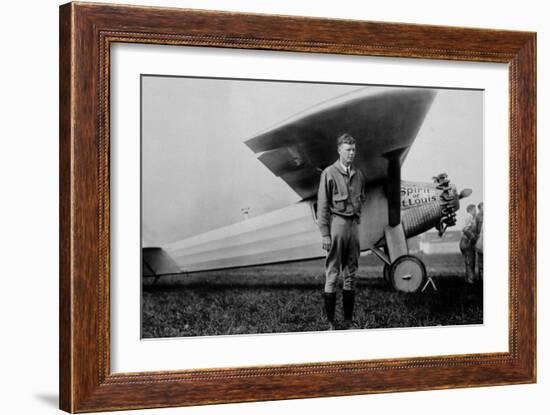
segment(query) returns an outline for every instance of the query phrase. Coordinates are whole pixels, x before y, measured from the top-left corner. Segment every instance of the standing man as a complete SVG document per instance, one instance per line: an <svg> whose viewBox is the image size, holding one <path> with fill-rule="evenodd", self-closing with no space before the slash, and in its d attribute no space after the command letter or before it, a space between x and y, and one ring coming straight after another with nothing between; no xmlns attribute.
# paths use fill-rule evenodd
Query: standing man
<svg viewBox="0 0 550 415"><path fill-rule="evenodd" d="M471 204L467 208L467 212L470 216L466 221L466 223L462 230L462 234L459 246L464 257L465 265L465 279L468 284L473 284L475 280L475 261L476 257L475 248L477 238L476 221L476 209L475 205Z"/></svg>
<svg viewBox="0 0 550 415"><path fill-rule="evenodd" d="M477 255L476 260L478 268L478 280L479 282L483 281L483 202L478 203L478 213L476 216L476 230L477 240L475 246L476 253Z"/></svg>
<svg viewBox="0 0 550 415"><path fill-rule="evenodd" d="M353 318L355 279L360 253L360 248L358 224L360 220L362 205L365 199L365 178L361 171L355 168L352 164L356 153L356 145L355 140L350 134L344 134L337 138L337 150L340 158L322 172L318 193L318 223L322 238L322 248L327 251L324 296L325 311L330 331L335 329L336 282L339 277L343 278L343 296L344 328L353 328Z"/></svg>

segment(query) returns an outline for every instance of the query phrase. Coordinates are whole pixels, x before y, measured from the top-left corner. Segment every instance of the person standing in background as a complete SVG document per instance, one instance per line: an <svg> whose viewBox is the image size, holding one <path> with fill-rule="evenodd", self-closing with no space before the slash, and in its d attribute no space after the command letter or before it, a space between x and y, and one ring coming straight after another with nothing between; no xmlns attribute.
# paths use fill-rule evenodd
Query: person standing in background
<svg viewBox="0 0 550 415"><path fill-rule="evenodd" d="M475 248L477 239L476 216L476 206L472 204L467 206L467 211L470 216L467 220L465 225L462 230L462 234L459 246L464 257L465 267L465 279L468 284L473 284L475 280L475 263L476 257Z"/></svg>
<svg viewBox="0 0 550 415"><path fill-rule="evenodd" d="M476 216L476 232L477 240L475 245L477 268L478 266L478 273L477 275L480 282L483 281L483 214L483 202L478 204L478 213Z"/></svg>

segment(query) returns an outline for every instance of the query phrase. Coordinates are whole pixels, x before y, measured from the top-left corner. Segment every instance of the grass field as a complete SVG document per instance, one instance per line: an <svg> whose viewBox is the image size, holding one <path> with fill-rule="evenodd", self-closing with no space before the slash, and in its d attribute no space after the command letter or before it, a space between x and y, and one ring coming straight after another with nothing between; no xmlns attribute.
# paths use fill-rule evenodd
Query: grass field
<svg viewBox="0 0 550 415"><path fill-rule="evenodd" d="M142 337L146 338L318 331L327 328L323 316L323 299L324 267L322 259L284 264L164 277L156 284L144 280L142 296ZM429 274L437 284L437 292L428 287L425 292L410 294L393 291L381 278L382 268L378 260L372 256L361 257L356 294L356 309L354 318L361 328L381 328L476 324L483 324L483 291L482 284L471 286L464 283L462 256L453 254L423 256ZM337 319L342 320L341 294L338 294Z"/></svg>

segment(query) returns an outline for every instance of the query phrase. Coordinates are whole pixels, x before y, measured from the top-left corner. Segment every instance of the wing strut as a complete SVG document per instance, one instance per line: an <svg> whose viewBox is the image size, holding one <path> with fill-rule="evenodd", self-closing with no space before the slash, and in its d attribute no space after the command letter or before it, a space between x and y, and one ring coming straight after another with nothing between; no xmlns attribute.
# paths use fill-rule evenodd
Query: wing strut
<svg viewBox="0 0 550 415"><path fill-rule="evenodd" d="M383 156L388 160L387 177L386 186L385 190L388 203L388 222L390 226L397 226L401 221L401 159L403 154L407 151L408 147L405 147L388 152Z"/></svg>
<svg viewBox="0 0 550 415"><path fill-rule="evenodd" d="M408 254L408 249L401 221L401 163L402 157L409 147L404 147L389 152L383 155L388 161L387 178L385 190L388 206L388 225L385 230L386 245L388 249L389 256L392 263L399 257Z"/></svg>

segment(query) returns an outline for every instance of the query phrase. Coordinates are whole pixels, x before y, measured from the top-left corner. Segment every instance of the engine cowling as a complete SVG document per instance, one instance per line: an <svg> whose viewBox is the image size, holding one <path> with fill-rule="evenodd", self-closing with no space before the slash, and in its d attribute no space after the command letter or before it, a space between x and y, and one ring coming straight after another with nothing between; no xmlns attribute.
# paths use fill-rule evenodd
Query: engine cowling
<svg viewBox="0 0 550 415"><path fill-rule="evenodd" d="M417 235L435 227L438 231L439 235L442 236L446 229L456 224L456 212L460 207L460 199L471 195L471 189L465 189L460 192L457 192L456 186L450 182L447 174L443 173L433 177L434 183L410 182L403 181L401 184L401 218L406 238Z"/></svg>

